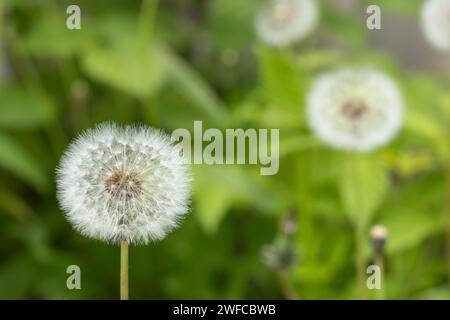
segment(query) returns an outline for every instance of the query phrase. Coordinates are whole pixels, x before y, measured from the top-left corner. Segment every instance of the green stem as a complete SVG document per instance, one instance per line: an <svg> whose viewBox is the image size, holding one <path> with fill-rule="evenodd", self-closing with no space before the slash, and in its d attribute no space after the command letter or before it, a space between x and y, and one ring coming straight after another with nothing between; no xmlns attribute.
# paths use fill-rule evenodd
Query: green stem
<svg viewBox="0 0 450 320"><path fill-rule="evenodd" d="M299 300L300 298L295 290L290 283L288 276L285 272L279 272L278 277L279 275L279 280L282 292L284 296L287 300Z"/></svg>
<svg viewBox="0 0 450 320"><path fill-rule="evenodd" d="M355 264L357 275L357 279L358 295L359 299L366 299L366 268L364 252L365 232L364 223L360 205L361 201L360 186L358 164L357 154L353 153L351 156L352 160L351 162L353 166L354 170L354 180L353 182L354 198L356 202L356 208L359 208L353 212L354 225L355 231L354 230L355 240Z"/></svg>
<svg viewBox="0 0 450 320"><path fill-rule="evenodd" d="M448 282L448 286L450 289L450 208L447 208L446 220L446 248L447 262Z"/></svg>
<svg viewBox="0 0 450 320"><path fill-rule="evenodd" d="M360 299L365 299L365 284L366 272L365 268L364 249L363 250L364 242L364 230L363 226L361 222L360 214L357 214L355 221L355 234L356 256L356 268L357 272L358 290L358 295Z"/></svg>
<svg viewBox="0 0 450 320"><path fill-rule="evenodd" d="M2 0L0 0L0 49L4 49L2 48L4 44L3 41L3 34L5 26L4 23L4 6L5 8L4 1Z"/></svg>
<svg viewBox="0 0 450 320"><path fill-rule="evenodd" d="M450 287L450 200L447 200L446 206L445 225L446 248L447 262L447 271L448 283L449 289ZM450 199L450 158L448 161L447 159L446 182L446 199ZM448 134L449 140L450 142L450 126L448 129ZM450 149L447 156L448 157L450 157Z"/></svg>
<svg viewBox="0 0 450 320"><path fill-rule="evenodd" d="M120 300L128 300L129 298L129 294L128 273L128 244L124 242L122 242L120 248L121 255L120 258Z"/></svg>
<svg viewBox="0 0 450 320"><path fill-rule="evenodd" d="M139 20L139 32L140 42L143 44L151 44L153 37L155 26L155 22L158 5L158 0L142 0L140 15Z"/></svg>
<svg viewBox="0 0 450 320"><path fill-rule="evenodd" d="M376 299L379 300L384 300L385 298L385 296L384 291L385 293L384 286L385 281L384 276L384 263L383 258L380 254L376 254L374 258L374 262L380 269L380 274L381 280L380 278L381 283L381 287L380 289L376 289Z"/></svg>

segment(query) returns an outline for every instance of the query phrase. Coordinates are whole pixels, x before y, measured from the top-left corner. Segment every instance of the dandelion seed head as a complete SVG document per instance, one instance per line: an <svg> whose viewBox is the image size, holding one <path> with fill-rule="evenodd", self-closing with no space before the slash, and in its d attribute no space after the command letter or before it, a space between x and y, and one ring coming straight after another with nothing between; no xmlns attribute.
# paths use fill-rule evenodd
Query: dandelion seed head
<svg viewBox="0 0 450 320"><path fill-rule="evenodd" d="M427 0L423 6L421 18L421 24L424 35L430 44L437 49L445 51L450 51L450 0Z"/></svg>
<svg viewBox="0 0 450 320"><path fill-rule="evenodd" d="M263 8L257 17L255 23L257 35L265 42L270 45L277 46L282 46L304 38L313 30L317 23L318 17L318 9L315 0L271 0L270 5Z"/></svg>
<svg viewBox="0 0 450 320"><path fill-rule="evenodd" d="M309 126L322 141L336 148L363 152L370 151L390 141L400 129L403 119L403 100L399 90L393 80L378 71L367 69L341 69L321 76L315 82L307 100L307 115Z"/></svg>
<svg viewBox="0 0 450 320"><path fill-rule="evenodd" d="M170 137L159 130L144 126L132 126L120 127L114 124L102 124L96 128L88 130L72 143L63 156L57 171L57 193L59 202L67 218L73 225L75 229L85 236L113 243L143 243L164 238L168 232L175 228L182 217L189 211L190 173L182 158L180 146L172 143Z"/></svg>

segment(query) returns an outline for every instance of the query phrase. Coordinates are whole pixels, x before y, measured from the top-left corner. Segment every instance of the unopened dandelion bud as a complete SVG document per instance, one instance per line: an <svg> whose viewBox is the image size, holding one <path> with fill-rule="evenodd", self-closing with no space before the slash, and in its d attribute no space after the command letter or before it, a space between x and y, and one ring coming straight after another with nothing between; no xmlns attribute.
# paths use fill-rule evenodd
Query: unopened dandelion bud
<svg viewBox="0 0 450 320"><path fill-rule="evenodd" d="M294 235L297 231L297 227L296 210L293 209L284 217L281 223L281 230L282 234L287 236L289 237Z"/></svg>
<svg viewBox="0 0 450 320"><path fill-rule="evenodd" d="M370 232L372 244L375 254L382 256L384 253L384 249L386 241L388 237L388 232L385 226L381 225L376 225L372 227Z"/></svg>

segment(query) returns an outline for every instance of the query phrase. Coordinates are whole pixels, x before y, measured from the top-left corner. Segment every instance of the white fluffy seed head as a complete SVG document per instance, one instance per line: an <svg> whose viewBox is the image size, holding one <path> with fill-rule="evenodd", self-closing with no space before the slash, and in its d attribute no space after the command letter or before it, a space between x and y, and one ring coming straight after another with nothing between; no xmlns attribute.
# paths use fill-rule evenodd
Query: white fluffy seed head
<svg viewBox="0 0 450 320"><path fill-rule="evenodd" d="M378 71L370 69L342 69L319 76L307 98L307 115L309 126L322 141L335 148L353 151L367 152L387 143L394 137L402 125L403 117L403 100L400 92L394 81Z"/></svg>
<svg viewBox="0 0 450 320"><path fill-rule="evenodd" d="M315 0L270 0L270 5L264 7L258 15L255 22L256 32L260 39L266 43L273 46L281 46L286 45L304 38L314 29L317 24L318 18L318 8Z"/></svg>
<svg viewBox="0 0 450 320"><path fill-rule="evenodd" d="M159 130L145 126L133 126L119 127L111 122L86 131L73 142L63 156L57 169L57 194L60 205L68 219L77 231L86 236L112 243L142 244L161 239L176 226L180 220L189 210L189 202L191 178L187 165L183 161L180 146L172 143L170 137Z"/></svg>
<svg viewBox="0 0 450 320"><path fill-rule="evenodd" d="M422 9L421 25L424 35L431 45L437 49L445 51L450 51L450 0L427 0Z"/></svg>

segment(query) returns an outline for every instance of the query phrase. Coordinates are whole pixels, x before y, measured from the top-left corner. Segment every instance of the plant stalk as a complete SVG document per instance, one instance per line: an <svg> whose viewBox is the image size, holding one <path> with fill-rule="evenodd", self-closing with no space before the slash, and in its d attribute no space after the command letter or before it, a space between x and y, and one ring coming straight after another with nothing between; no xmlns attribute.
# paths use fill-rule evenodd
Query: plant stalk
<svg viewBox="0 0 450 320"><path fill-rule="evenodd" d="M128 274L128 244L124 242L122 242L120 248L121 253L120 262L120 300L128 300L129 298Z"/></svg>
<svg viewBox="0 0 450 320"><path fill-rule="evenodd" d="M385 299L384 288L384 278L385 280L384 273L384 264L383 257L382 255L377 253L374 258L374 263L379 267L380 271L380 275L381 279L380 278L381 284L381 288L376 290L376 299L379 300L383 300Z"/></svg>
<svg viewBox="0 0 450 320"><path fill-rule="evenodd" d="M357 275L358 287L358 295L360 299L365 299L365 284L366 272L365 268L364 247L364 227L362 223L361 215L357 213L355 220L355 232L356 264Z"/></svg>
<svg viewBox="0 0 450 320"><path fill-rule="evenodd" d="M448 282L448 286L450 289L450 147L447 154L446 169L446 180L445 203L445 226L446 246L447 269ZM450 125L447 129L448 141L450 141Z"/></svg>
<svg viewBox="0 0 450 320"><path fill-rule="evenodd" d="M293 288L291 284L287 274L284 272L279 272L278 276L282 292L284 296L287 300L300 300L300 298L297 293L295 289L296 288Z"/></svg>
<svg viewBox="0 0 450 320"><path fill-rule="evenodd" d="M360 207L361 199L360 186L358 162L357 160L358 154L354 153L351 155L354 172L354 178L353 183L354 196L357 206L357 210L353 213L355 233L355 264L357 275L357 279L358 295L359 299L366 299L366 285L365 287L366 279L366 269L364 253L365 232L363 216Z"/></svg>
<svg viewBox="0 0 450 320"><path fill-rule="evenodd" d="M149 44L152 44L155 28L156 15L158 8L159 0L142 0L140 14L138 23L140 42L144 47Z"/></svg>

